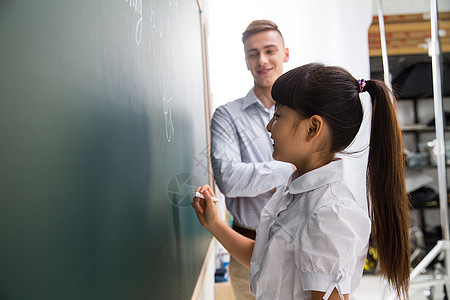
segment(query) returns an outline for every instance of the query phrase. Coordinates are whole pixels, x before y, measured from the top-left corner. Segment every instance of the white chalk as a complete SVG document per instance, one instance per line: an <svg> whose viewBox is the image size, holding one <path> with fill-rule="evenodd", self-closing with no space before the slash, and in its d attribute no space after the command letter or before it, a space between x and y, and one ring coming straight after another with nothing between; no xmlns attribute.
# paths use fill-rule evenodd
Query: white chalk
<svg viewBox="0 0 450 300"><path fill-rule="evenodd" d="M200 198L205 199L203 195L201 193L197 192L195 192L195 197L196 197ZM212 197L213 202L217 203L218 201L219 203L219 199L218 199L214 197Z"/></svg>

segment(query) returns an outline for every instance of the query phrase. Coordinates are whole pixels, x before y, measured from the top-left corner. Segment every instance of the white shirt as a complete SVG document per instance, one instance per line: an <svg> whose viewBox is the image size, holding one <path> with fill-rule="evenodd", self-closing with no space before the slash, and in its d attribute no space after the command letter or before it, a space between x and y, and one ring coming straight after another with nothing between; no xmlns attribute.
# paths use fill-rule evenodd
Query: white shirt
<svg viewBox="0 0 450 300"><path fill-rule="evenodd" d="M252 88L245 97L235 100L217 108L211 122L211 160L216 182L220 190L226 197L227 208L232 214L237 225L250 229L255 230L259 222L261 210L273 195L272 189L285 185L292 171L291 164L273 160L272 156L273 148L270 133L265 129L274 112L274 105L269 109L264 107Z"/></svg>
<svg viewBox="0 0 450 300"><path fill-rule="evenodd" d="M257 299L311 299L311 290L326 292L326 300L335 287L341 294L349 294L359 285L367 253L371 224L367 211L359 206L342 178L343 165L342 160L337 160L296 178L296 171L292 174L287 186L277 191L261 212L261 216L250 266L250 288Z"/></svg>

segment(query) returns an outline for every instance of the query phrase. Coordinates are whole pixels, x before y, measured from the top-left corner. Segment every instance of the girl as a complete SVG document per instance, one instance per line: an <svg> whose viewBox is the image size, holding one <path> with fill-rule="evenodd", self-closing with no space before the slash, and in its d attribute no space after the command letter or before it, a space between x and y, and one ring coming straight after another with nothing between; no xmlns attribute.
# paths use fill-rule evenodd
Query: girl
<svg viewBox="0 0 450 300"><path fill-rule="evenodd" d="M325 66L321 64L308 64L292 70L281 76L273 85L272 95L277 105L274 116L267 126L274 142L273 157L278 160L292 163L296 168L285 187L277 191L262 211L255 242L234 231L218 218L216 209L211 198L214 194L209 186L198 187L197 191L203 194L205 199L195 197L192 204L202 225L214 235L235 258L250 269L250 288L257 299L347 299L360 283L372 225L372 235L377 247L381 272L395 289L399 297L407 297L410 270L408 229L409 215L409 204L405 187L405 175L402 138L391 99L395 99L390 91L382 82L374 80L358 81L342 68ZM367 175L367 185L369 202L369 214L361 208L342 179L343 163L334 156L349 146L358 132L363 118L363 111L359 96L360 92L368 92L372 100L372 124Z"/></svg>

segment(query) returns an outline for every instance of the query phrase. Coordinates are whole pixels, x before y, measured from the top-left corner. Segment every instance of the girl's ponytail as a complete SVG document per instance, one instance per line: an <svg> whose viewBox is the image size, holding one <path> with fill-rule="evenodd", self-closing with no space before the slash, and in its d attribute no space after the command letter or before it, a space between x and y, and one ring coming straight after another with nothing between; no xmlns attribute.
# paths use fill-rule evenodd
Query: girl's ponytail
<svg viewBox="0 0 450 300"><path fill-rule="evenodd" d="M382 81L368 80L362 90L369 92L372 100L372 124L367 174L367 187L371 204L372 236L378 251L381 274L386 277L390 285L396 289L398 296L407 298L407 294L409 286L410 268L409 225L409 204L405 180L405 164L403 154L403 140L396 116L394 105L391 100L395 101L395 97Z"/></svg>

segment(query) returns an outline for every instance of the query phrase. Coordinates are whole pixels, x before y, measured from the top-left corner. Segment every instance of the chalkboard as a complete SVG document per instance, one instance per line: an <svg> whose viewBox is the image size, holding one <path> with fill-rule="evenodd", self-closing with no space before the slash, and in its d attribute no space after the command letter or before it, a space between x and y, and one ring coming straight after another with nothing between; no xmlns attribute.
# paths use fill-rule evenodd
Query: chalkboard
<svg viewBox="0 0 450 300"><path fill-rule="evenodd" d="M207 139L200 17L197 1L165 0L28 0L14 1L2 0L0 4L0 233L0 299L191 299L211 238L200 226L190 205L192 186L208 183Z"/></svg>

